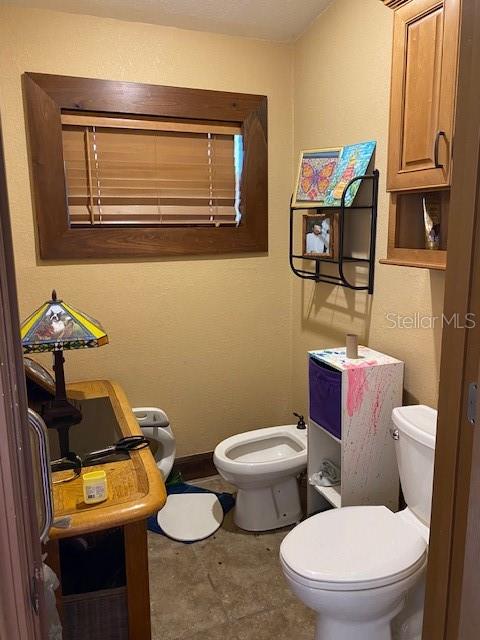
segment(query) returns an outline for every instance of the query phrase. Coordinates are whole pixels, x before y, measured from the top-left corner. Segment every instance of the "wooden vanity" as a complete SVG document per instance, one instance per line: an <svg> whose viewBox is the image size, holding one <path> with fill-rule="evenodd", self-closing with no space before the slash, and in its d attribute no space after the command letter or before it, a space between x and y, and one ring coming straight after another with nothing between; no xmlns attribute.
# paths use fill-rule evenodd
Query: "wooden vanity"
<svg viewBox="0 0 480 640"><path fill-rule="evenodd" d="M120 527L123 535L126 588L126 602L128 613L128 639L147 640L151 638L146 518L163 507L166 500L166 492L163 480L149 448L131 451L125 459L85 468L81 472L103 469L107 473L108 499L102 503L91 505L84 504L82 477L65 483L53 485L54 513L55 520L66 519L67 526L53 526L50 530L50 540L47 545L47 561L60 578L61 574L59 543L61 539L75 537ZM116 382L102 380L96 380L69 384L67 390L70 398L80 403L85 420L95 421L95 433L110 436L109 431L113 429L110 440L112 444L119 437L142 434L124 392ZM82 437L82 423L72 429L72 449L75 449L75 437ZM53 482L72 473L66 470L52 473ZM58 596L59 609L62 610L62 600L61 585Z"/></svg>

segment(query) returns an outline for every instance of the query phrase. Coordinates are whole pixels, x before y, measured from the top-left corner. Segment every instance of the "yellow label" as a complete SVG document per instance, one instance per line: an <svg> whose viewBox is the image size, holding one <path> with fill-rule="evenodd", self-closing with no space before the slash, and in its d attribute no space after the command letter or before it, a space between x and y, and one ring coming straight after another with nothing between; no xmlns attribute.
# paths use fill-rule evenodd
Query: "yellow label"
<svg viewBox="0 0 480 640"><path fill-rule="evenodd" d="M83 476L83 490L85 503L90 504L101 502L107 499L108 495L106 473L102 470L85 473Z"/></svg>

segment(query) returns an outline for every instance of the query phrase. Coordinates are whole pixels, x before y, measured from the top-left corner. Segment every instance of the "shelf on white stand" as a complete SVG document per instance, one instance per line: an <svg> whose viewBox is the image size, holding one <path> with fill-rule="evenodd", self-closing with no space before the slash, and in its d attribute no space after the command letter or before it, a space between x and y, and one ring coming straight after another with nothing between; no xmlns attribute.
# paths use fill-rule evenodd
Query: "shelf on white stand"
<svg viewBox="0 0 480 640"><path fill-rule="evenodd" d="M314 421L310 418L309 423L309 425L320 430L331 438L340 445L342 443L341 439L340 439L329 431Z"/></svg>
<svg viewBox="0 0 480 640"><path fill-rule="evenodd" d="M336 508L341 508L341 485L328 486L324 486L313 484L314 489Z"/></svg>

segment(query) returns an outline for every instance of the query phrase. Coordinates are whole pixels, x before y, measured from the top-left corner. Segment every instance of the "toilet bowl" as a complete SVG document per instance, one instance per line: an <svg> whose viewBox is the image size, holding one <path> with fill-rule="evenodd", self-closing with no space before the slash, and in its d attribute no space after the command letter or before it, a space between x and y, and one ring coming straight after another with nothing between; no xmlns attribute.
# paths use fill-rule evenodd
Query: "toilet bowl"
<svg viewBox="0 0 480 640"><path fill-rule="evenodd" d="M155 460L164 480L166 480L171 471L174 463L176 450L175 437L170 426L169 420L166 414L162 409L151 407L138 407L132 409L144 436L153 442L155 451Z"/></svg>
<svg viewBox="0 0 480 640"><path fill-rule="evenodd" d="M414 640L420 640L422 628L424 575L427 559L437 411L424 406L394 408L392 416L395 427L392 431L402 486L407 506L402 512L394 513L383 506L358 506L335 509L313 516L296 527L283 539L280 550L280 560L287 582L298 598L317 613L316 640Z"/></svg>
<svg viewBox="0 0 480 640"><path fill-rule="evenodd" d="M238 488L234 516L234 521L240 528L251 531L264 531L283 527L299 521L302 516L297 477L307 466L307 441L306 430L298 429L296 424L259 429L235 435L221 442L214 451L214 463L219 473L224 479Z"/></svg>

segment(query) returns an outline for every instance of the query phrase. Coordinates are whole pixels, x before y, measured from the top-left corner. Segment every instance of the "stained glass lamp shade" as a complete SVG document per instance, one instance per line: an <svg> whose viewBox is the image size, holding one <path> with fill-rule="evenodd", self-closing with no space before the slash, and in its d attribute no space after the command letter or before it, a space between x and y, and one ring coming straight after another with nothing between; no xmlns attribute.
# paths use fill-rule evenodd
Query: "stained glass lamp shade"
<svg viewBox="0 0 480 640"><path fill-rule="evenodd" d="M48 426L58 430L61 455L66 456L69 451L69 440L68 433L71 426L80 422L82 417L79 409L67 399L63 363L63 351L67 350L98 347L108 343L108 336L99 322L61 300L57 299L56 292L52 291L52 300L46 302L29 316L21 325L21 337L23 349L25 354L48 352L53 352L54 356L55 385L56 389L54 400L45 404L42 408L42 416Z"/></svg>

